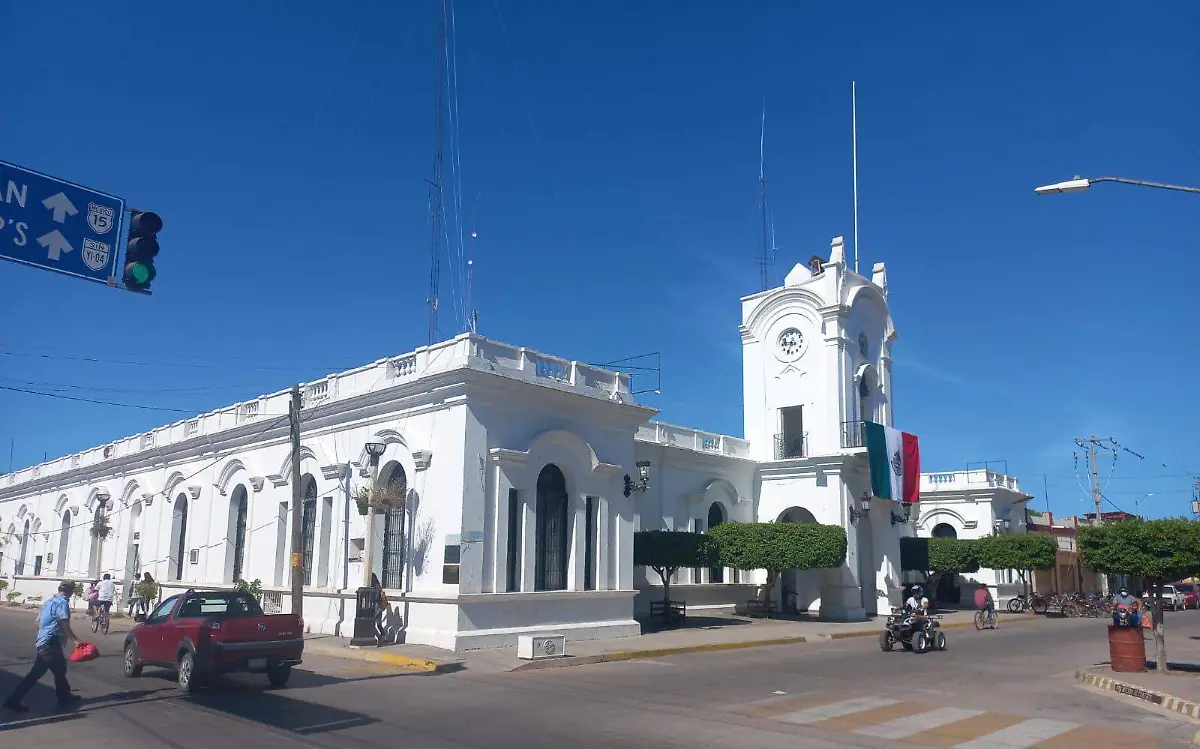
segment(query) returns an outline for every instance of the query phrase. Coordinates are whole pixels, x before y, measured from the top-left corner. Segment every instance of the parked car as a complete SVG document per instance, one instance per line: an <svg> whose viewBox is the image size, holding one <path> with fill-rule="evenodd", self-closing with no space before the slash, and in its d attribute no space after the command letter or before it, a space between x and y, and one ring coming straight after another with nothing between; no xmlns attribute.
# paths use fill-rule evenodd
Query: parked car
<svg viewBox="0 0 1200 749"><path fill-rule="evenodd" d="M124 638L123 671L130 678L138 676L146 665L176 670L179 690L189 694L221 674L236 672L265 673L271 686L282 687L288 682L292 667L302 662L303 642L303 620L295 614L265 615L256 599L243 591L188 591L162 601L148 616L135 617L139 624Z"/></svg>
<svg viewBox="0 0 1200 749"><path fill-rule="evenodd" d="M1186 598L1184 594L1177 590L1176 586L1171 584L1166 584L1162 586L1162 604L1165 609L1176 610L1180 610L1186 607ZM1148 604L1151 597L1152 591L1147 591L1142 594L1142 598Z"/></svg>
<svg viewBox="0 0 1200 749"><path fill-rule="evenodd" d="M1173 583L1174 587L1184 598L1184 608L1193 608L1200 609L1200 590L1195 583Z"/></svg>

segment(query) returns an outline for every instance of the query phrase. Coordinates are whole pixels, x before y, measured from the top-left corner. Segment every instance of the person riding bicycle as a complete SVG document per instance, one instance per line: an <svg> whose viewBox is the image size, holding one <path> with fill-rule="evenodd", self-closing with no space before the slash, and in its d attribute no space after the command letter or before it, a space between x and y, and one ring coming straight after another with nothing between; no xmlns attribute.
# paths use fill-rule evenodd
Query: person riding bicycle
<svg viewBox="0 0 1200 749"><path fill-rule="evenodd" d="M1113 600L1113 622L1114 626L1121 626L1121 610L1129 611L1129 625L1135 627L1140 626L1141 622L1140 603L1137 598L1131 595L1127 588L1121 587Z"/></svg>
<svg viewBox="0 0 1200 749"><path fill-rule="evenodd" d="M84 597L87 604L87 617L94 618L99 597L99 581L94 580L89 582L89 586L85 592Z"/></svg>
<svg viewBox="0 0 1200 749"><path fill-rule="evenodd" d="M97 586L97 598L96 600L97 616L102 610L106 617L109 613L115 598L115 584L112 580L110 574L106 573Z"/></svg>
<svg viewBox="0 0 1200 749"><path fill-rule="evenodd" d="M988 587L984 585L980 585L975 592L975 605L978 610L984 613L988 621L994 620L995 616L995 604Z"/></svg>

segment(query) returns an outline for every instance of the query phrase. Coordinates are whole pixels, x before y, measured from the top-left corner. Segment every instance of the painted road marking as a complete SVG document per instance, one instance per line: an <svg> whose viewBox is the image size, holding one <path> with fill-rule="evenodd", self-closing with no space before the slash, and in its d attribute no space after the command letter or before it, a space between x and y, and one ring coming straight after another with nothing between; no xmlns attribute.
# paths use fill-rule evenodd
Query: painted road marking
<svg viewBox="0 0 1200 749"><path fill-rule="evenodd" d="M863 696L829 704L817 706L778 716L775 719L781 722L796 724L810 724L863 711L895 704L899 700L870 696Z"/></svg>
<svg viewBox="0 0 1200 749"><path fill-rule="evenodd" d="M1034 718L957 745L955 749L1023 749L1055 737L1077 728L1079 724L1047 719Z"/></svg>
<svg viewBox="0 0 1200 749"><path fill-rule="evenodd" d="M857 729L855 733L888 739L898 739L983 714L986 711L947 707L916 714L911 714L877 725Z"/></svg>

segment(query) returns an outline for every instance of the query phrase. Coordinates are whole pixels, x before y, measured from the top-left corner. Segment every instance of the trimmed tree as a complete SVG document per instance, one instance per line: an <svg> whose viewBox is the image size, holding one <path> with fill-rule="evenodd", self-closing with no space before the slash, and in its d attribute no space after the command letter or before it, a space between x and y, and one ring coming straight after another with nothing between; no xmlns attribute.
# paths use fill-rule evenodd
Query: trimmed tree
<svg viewBox="0 0 1200 749"><path fill-rule="evenodd" d="M743 570L767 570L767 580L760 592L760 599L767 600L779 576L788 569L837 568L845 562L847 549L846 533L842 527L809 523L749 523L725 522L710 530L708 534L717 539L719 546L719 565Z"/></svg>
<svg viewBox="0 0 1200 749"><path fill-rule="evenodd" d="M929 538L901 537L900 542L901 570L918 572L923 575L925 588L935 589L943 574L975 573L980 567L978 559L978 546L975 540L951 538Z"/></svg>
<svg viewBox="0 0 1200 749"><path fill-rule="evenodd" d="M709 535L691 532L679 531L651 530L634 533L634 565L647 567L654 570L661 578L664 589L664 604L670 604L670 580L680 568L715 566L717 559L717 541Z"/></svg>
<svg viewBox="0 0 1200 749"><path fill-rule="evenodd" d="M1168 671L1162 601L1163 582L1190 576L1200 570L1200 522L1180 518L1153 520L1132 519L1099 526L1082 526L1077 530L1081 561L1091 569L1104 573L1143 577L1151 586L1154 594L1151 599L1156 666L1160 672Z"/></svg>
<svg viewBox="0 0 1200 749"><path fill-rule="evenodd" d="M977 556L979 565L988 569L997 570L1011 569L1016 571L1022 583L1023 591L1027 591L1027 573L1032 570L1049 570L1054 568L1057 552L1057 540L1046 534L1034 533L1012 535L1004 534L985 537L977 540Z"/></svg>

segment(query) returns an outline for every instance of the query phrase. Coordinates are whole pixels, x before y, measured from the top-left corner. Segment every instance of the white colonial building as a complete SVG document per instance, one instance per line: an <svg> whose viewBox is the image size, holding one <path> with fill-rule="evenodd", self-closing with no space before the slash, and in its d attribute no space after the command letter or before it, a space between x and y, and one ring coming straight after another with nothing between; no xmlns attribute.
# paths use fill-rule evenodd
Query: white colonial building
<svg viewBox="0 0 1200 749"><path fill-rule="evenodd" d="M906 527L887 501L863 499L869 487L862 421L892 422L891 349L895 338L882 263L868 279L848 269L839 237L828 259L794 267L783 286L742 299L745 438L720 435L650 421L655 411L634 401L629 376L469 334L302 385L300 480L302 549L291 549L292 468L286 390L0 477L0 570L19 597L49 595L60 578L82 579L108 572L125 582L149 571L168 593L187 588L231 586L236 579L260 580L268 609L290 610L290 553L302 553L307 628L348 637L366 549L394 607L389 616L397 640L457 650L511 644L523 633L555 631L577 639L625 636L641 631L635 616L657 592L631 558L636 529L705 530L724 521L818 522L843 526L849 537L848 561L841 569L788 572L773 593L779 606L837 620L859 620L900 601L898 538ZM762 574L715 569L682 571L677 582L690 607L729 606L752 597ZM381 513L370 530L354 496L375 479L367 444L385 444L376 479L406 501ZM639 462L648 462L645 490L639 481ZM103 537L91 533L98 524L112 529Z"/></svg>
<svg viewBox="0 0 1200 749"><path fill-rule="evenodd" d="M1032 496L1021 491L1016 477L981 468L980 469L922 474L920 478L920 503L916 529L918 537L943 537L975 539L999 533L1022 534L1028 530L1026 507ZM1023 590L1015 570L981 569L975 573L942 576L935 594L943 601L952 602L960 597L964 604L971 605L974 591L980 585L988 586L998 604L1002 605Z"/></svg>

